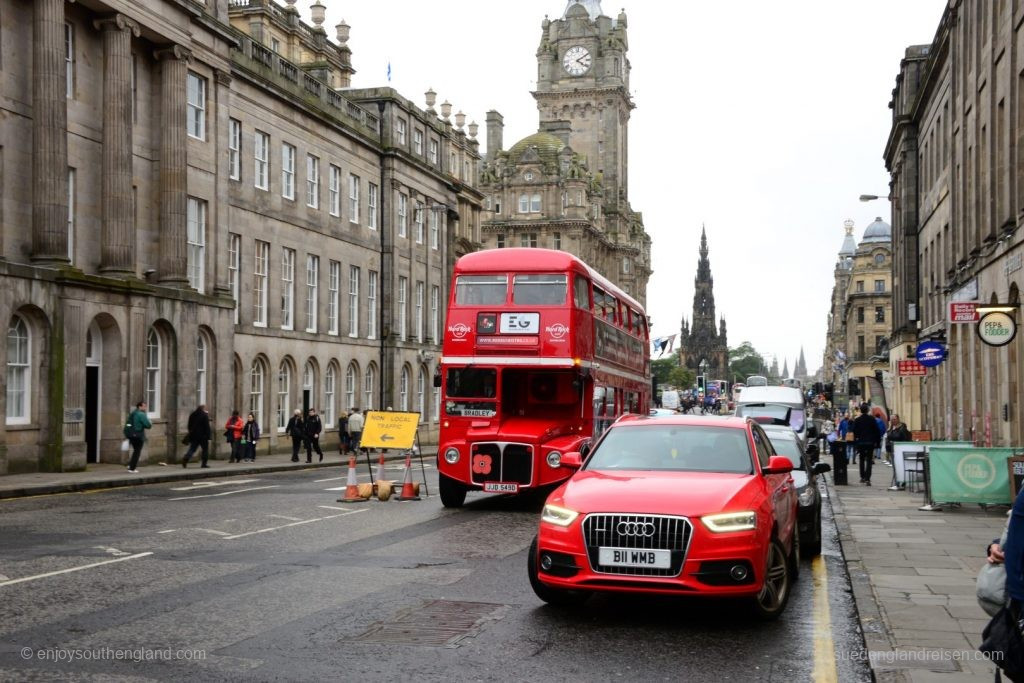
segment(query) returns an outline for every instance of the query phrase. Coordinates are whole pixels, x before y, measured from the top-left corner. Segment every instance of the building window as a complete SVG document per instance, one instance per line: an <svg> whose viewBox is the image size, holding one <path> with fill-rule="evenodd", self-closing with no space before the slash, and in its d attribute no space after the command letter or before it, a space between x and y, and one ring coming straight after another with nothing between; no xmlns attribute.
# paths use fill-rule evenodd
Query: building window
<svg viewBox="0 0 1024 683"><path fill-rule="evenodd" d="M329 167L329 210L331 215L336 216L340 216L340 180L341 170L338 166L331 164Z"/></svg>
<svg viewBox="0 0 1024 683"><path fill-rule="evenodd" d="M374 404L373 400L376 381L375 376L376 373L375 366L371 364L367 368L365 375L364 388L364 408L372 409Z"/></svg>
<svg viewBox="0 0 1024 683"><path fill-rule="evenodd" d="M398 236L403 238L407 236L407 207L408 199L407 195L400 193L398 199Z"/></svg>
<svg viewBox="0 0 1024 683"><path fill-rule="evenodd" d="M407 300L408 278L403 276L399 276L398 307L398 324L399 336L401 341L406 341L407 337Z"/></svg>
<svg viewBox="0 0 1024 683"><path fill-rule="evenodd" d="M359 223L360 213L360 179L357 175L350 174L349 179L349 219L351 223Z"/></svg>
<svg viewBox="0 0 1024 683"><path fill-rule="evenodd" d="M318 289L319 267L319 257L315 255L307 255L307 262L306 321L306 332L316 332L318 327Z"/></svg>
<svg viewBox="0 0 1024 683"><path fill-rule="evenodd" d="M67 240L68 258L70 263L74 264L75 229L76 189L76 169L69 167L67 175L68 189Z"/></svg>
<svg viewBox="0 0 1024 683"><path fill-rule="evenodd" d="M885 322L885 312L884 307L880 306L875 306L875 322L880 323Z"/></svg>
<svg viewBox="0 0 1024 683"><path fill-rule="evenodd" d="M409 408L409 382L410 384L409 370L406 365L402 370L400 381L400 394L399 407L401 411L408 412Z"/></svg>
<svg viewBox="0 0 1024 683"><path fill-rule="evenodd" d="M333 364L328 366L324 378L324 399L323 412L325 429L331 427L335 427L335 399L336 369Z"/></svg>
<svg viewBox="0 0 1024 683"><path fill-rule="evenodd" d="M277 395L276 420L277 432L282 433L285 431L290 414L289 400L290 392L290 382L291 376L290 367L287 362L282 362L280 366L277 381Z"/></svg>
<svg viewBox="0 0 1024 683"><path fill-rule="evenodd" d="M864 323L865 321L864 307L857 307L857 323Z"/></svg>
<svg viewBox="0 0 1024 683"><path fill-rule="evenodd" d="M454 152L450 152L449 159L449 170L450 174L457 177L459 172L459 167L457 161L457 157Z"/></svg>
<svg viewBox="0 0 1024 683"><path fill-rule="evenodd" d="M369 229L373 230L377 230L377 217L378 195L378 186L372 183L368 183L368 199L367 206L368 208L367 223Z"/></svg>
<svg viewBox="0 0 1024 683"><path fill-rule="evenodd" d="M398 118L400 119L396 119L396 136L398 144L402 145L404 146L407 142L407 124L405 119Z"/></svg>
<svg viewBox="0 0 1024 683"><path fill-rule="evenodd" d="M74 27L70 22L66 22L64 26L65 53L66 71L66 98L70 99L74 97L75 73Z"/></svg>
<svg viewBox="0 0 1024 683"><path fill-rule="evenodd" d="M530 213L541 213L541 196L539 193L531 194L530 207Z"/></svg>
<svg viewBox="0 0 1024 683"><path fill-rule="evenodd" d="M434 165L438 164L439 152L439 144L437 140L430 140L429 145L429 162Z"/></svg>
<svg viewBox="0 0 1024 683"><path fill-rule="evenodd" d="M865 351L865 339L863 335L858 335L858 353L857 360L864 360L866 356Z"/></svg>
<svg viewBox="0 0 1024 683"><path fill-rule="evenodd" d="M862 280L857 280L855 284L855 291L858 293L862 293L865 291L864 288L864 281Z"/></svg>
<svg viewBox="0 0 1024 683"><path fill-rule="evenodd" d="M519 213L529 213L529 196L526 194L521 194L519 197Z"/></svg>
<svg viewBox="0 0 1024 683"><path fill-rule="evenodd" d="M874 257L874 262L876 266L884 265L885 260L885 255L882 253L877 253Z"/></svg>
<svg viewBox="0 0 1024 683"><path fill-rule="evenodd" d="M439 210L430 210L430 236L431 248L436 250L439 246L439 234L440 212Z"/></svg>
<svg viewBox="0 0 1024 683"><path fill-rule="evenodd" d="M196 405L206 405L207 401L207 342L204 335L200 333L197 338L196 347L196 385L197 389L196 400Z"/></svg>
<svg viewBox="0 0 1024 683"><path fill-rule="evenodd" d="M286 143L282 143L281 153L282 163L281 175L282 189L282 197L290 200L294 200L295 192L295 163L296 149L293 145Z"/></svg>
<svg viewBox="0 0 1024 683"><path fill-rule="evenodd" d="M7 337L7 353L6 412L6 424L28 424L30 420L31 370L31 339L28 326L22 317L15 315L10 322Z"/></svg>
<svg viewBox="0 0 1024 683"><path fill-rule="evenodd" d="M433 397L432 404L432 420L437 423L440 411L440 387L433 387L432 390Z"/></svg>
<svg viewBox="0 0 1024 683"><path fill-rule="evenodd" d="M357 408L356 388L357 384L357 370L355 364L350 364L346 371L345 387L346 395L346 405L350 408Z"/></svg>
<svg viewBox="0 0 1024 683"><path fill-rule="evenodd" d="M496 244L497 248L506 248L506 239L505 234L501 233L496 235Z"/></svg>
<svg viewBox="0 0 1024 683"><path fill-rule="evenodd" d="M413 150L416 155L422 156L423 152L423 134L421 130L414 130L413 146Z"/></svg>
<svg viewBox="0 0 1024 683"><path fill-rule="evenodd" d="M376 304L377 300L378 272L369 269L368 274L367 301L367 339L376 339L377 315L377 311Z"/></svg>
<svg viewBox="0 0 1024 683"><path fill-rule="evenodd" d="M191 287L201 294L205 292L205 250L206 216L207 202L193 197L187 197L187 268L188 280Z"/></svg>
<svg viewBox="0 0 1024 683"><path fill-rule="evenodd" d="M201 140L205 140L205 112L206 90L206 80L192 72L188 72L187 77L187 131L189 136Z"/></svg>
<svg viewBox="0 0 1024 683"><path fill-rule="evenodd" d="M471 168L472 168L470 162L467 160L463 162L463 180L466 182L471 184L472 181L471 174L472 173Z"/></svg>
<svg viewBox="0 0 1024 683"><path fill-rule="evenodd" d="M439 342L439 306L440 290L439 286L431 286L431 302L430 300L431 311L430 325L431 339L435 342Z"/></svg>
<svg viewBox="0 0 1024 683"><path fill-rule="evenodd" d="M885 280L874 280L874 291L878 293L885 293Z"/></svg>
<svg viewBox="0 0 1024 683"><path fill-rule="evenodd" d="M307 155L307 206L315 209L319 208L319 158L312 155Z"/></svg>
<svg viewBox="0 0 1024 683"><path fill-rule="evenodd" d="M494 201L494 211L496 215L500 215L501 213L501 201L500 199L496 197Z"/></svg>
<svg viewBox="0 0 1024 683"><path fill-rule="evenodd" d="M631 260L627 257L623 257L622 268L624 274L629 274L631 271Z"/></svg>
<svg viewBox="0 0 1024 683"><path fill-rule="evenodd" d="M241 248L241 236L234 233L229 233L228 248L228 268L229 288L232 297L235 303L234 310L234 321L237 325L239 321L240 278Z"/></svg>
<svg viewBox="0 0 1024 683"><path fill-rule="evenodd" d="M424 330L423 326L424 322L424 282L417 282L416 287L415 312L414 329L416 340L420 342L424 341Z"/></svg>
<svg viewBox="0 0 1024 683"><path fill-rule="evenodd" d="M339 333L338 319L339 297L340 273L340 263L336 261L331 260L329 264L329 290L328 313L328 333L334 335Z"/></svg>
<svg viewBox="0 0 1024 683"><path fill-rule="evenodd" d="M161 341L159 335L154 328L150 328L147 338L146 347L146 361L144 394L148 407L148 416L159 417L161 405L160 406L162 380L161 363Z"/></svg>
<svg viewBox="0 0 1024 683"><path fill-rule="evenodd" d="M241 121L231 118L229 122L228 154L229 166L229 177L233 180L240 180L240 172L241 164L240 160L241 146Z"/></svg>
<svg viewBox="0 0 1024 683"><path fill-rule="evenodd" d="M281 325L282 329L290 330L294 328L294 286L295 250L283 247L281 274L282 283L281 288Z"/></svg>
<svg viewBox="0 0 1024 683"><path fill-rule="evenodd" d="M421 367L417 375L417 410L421 416L421 420L425 422L427 418L425 401L426 397L426 370Z"/></svg>
<svg viewBox="0 0 1024 683"><path fill-rule="evenodd" d="M538 238L537 233L522 233L520 236L520 246L526 248L536 248L538 245Z"/></svg>
<svg viewBox="0 0 1024 683"><path fill-rule="evenodd" d="M271 37L271 50L275 53L280 53L280 40L275 37Z"/></svg>
<svg viewBox="0 0 1024 683"><path fill-rule="evenodd" d="M251 368L250 375L250 381L249 412L252 413L257 424L265 424L262 417L264 398L265 370L263 364L260 360L255 360Z"/></svg>
<svg viewBox="0 0 1024 683"><path fill-rule="evenodd" d="M268 181L269 171L269 148L270 138L268 134L260 131L256 131L254 137L254 186L258 189L265 190L269 189Z"/></svg>
<svg viewBox="0 0 1024 683"><path fill-rule="evenodd" d="M424 226L425 216L425 208L424 204L417 202L415 212L415 223L416 227L415 240L417 244L423 244L425 232Z"/></svg>
<svg viewBox="0 0 1024 683"><path fill-rule="evenodd" d="M266 327L267 322L267 299L268 279L269 243L257 240L255 251L254 284L254 326Z"/></svg>
<svg viewBox="0 0 1024 683"><path fill-rule="evenodd" d="M360 270L358 266L350 266L349 293L349 337L358 337L359 321L359 292Z"/></svg>
<svg viewBox="0 0 1024 683"><path fill-rule="evenodd" d="M552 248L560 251L562 247L561 236L560 232L556 232L552 234Z"/></svg>

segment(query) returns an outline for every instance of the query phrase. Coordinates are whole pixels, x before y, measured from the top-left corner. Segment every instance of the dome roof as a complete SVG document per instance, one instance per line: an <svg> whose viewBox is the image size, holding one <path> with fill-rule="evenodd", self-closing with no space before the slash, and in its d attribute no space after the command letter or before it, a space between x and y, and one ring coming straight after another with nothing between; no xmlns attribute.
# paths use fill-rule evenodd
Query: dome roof
<svg viewBox="0 0 1024 683"><path fill-rule="evenodd" d="M892 238L891 230L891 226L883 221L880 217L876 217L874 221L866 229L861 243L890 242Z"/></svg>
<svg viewBox="0 0 1024 683"><path fill-rule="evenodd" d="M539 132L522 139L513 145L508 152L512 164L519 164L521 157L530 149L534 147L543 164L557 164L560 152L565 148L565 144L557 137L549 133Z"/></svg>

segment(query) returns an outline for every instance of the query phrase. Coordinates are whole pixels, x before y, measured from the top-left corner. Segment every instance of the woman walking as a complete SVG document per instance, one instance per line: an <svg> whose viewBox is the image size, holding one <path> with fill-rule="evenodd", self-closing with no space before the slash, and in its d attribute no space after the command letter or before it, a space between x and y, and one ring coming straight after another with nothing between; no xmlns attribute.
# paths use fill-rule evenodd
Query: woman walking
<svg viewBox="0 0 1024 683"><path fill-rule="evenodd" d="M247 418L247 420L242 430L241 439L241 443L243 447L243 462L255 462L256 449L257 443L260 437L260 429L253 413L249 412Z"/></svg>
<svg viewBox="0 0 1024 683"><path fill-rule="evenodd" d="M238 410L234 410L231 416L225 424L225 434L230 445L230 450L229 463L240 462L244 454L241 444L242 433L245 423L241 418Z"/></svg>

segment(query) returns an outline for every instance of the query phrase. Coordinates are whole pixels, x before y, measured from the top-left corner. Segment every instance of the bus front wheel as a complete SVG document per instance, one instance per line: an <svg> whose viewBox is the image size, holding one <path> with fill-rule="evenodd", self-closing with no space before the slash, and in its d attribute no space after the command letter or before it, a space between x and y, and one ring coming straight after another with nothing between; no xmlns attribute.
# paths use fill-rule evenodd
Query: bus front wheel
<svg viewBox="0 0 1024 683"><path fill-rule="evenodd" d="M465 501L467 490L464 485L443 475L439 475L439 487L441 500L444 507L449 508L458 508L462 507Z"/></svg>

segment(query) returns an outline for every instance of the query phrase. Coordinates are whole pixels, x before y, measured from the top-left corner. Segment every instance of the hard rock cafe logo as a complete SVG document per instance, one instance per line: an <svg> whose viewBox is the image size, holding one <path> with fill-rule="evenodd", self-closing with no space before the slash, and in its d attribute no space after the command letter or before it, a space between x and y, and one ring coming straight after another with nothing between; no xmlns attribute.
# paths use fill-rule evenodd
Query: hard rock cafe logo
<svg viewBox="0 0 1024 683"><path fill-rule="evenodd" d="M561 340L569 333L569 327L561 323L556 323L550 326L544 329L551 335L551 337L556 340Z"/></svg>
<svg viewBox="0 0 1024 683"><path fill-rule="evenodd" d="M459 340L464 339L471 330L469 326L463 323L458 323L451 326L448 329L455 339Z"/></svg>

